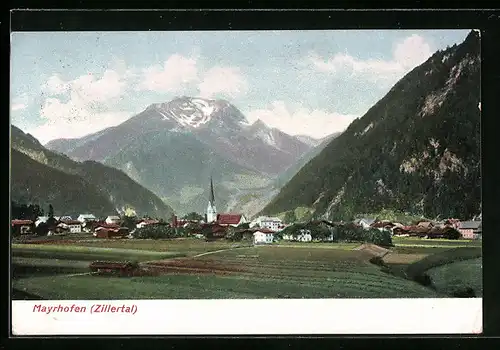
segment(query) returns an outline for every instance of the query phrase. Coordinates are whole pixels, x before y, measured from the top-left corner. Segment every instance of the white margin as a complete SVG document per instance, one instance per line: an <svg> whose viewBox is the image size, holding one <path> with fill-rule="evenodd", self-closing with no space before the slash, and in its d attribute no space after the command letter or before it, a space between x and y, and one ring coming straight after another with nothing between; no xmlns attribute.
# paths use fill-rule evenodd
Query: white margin
<svg viewBox="0 0 500 350"><path fill-rule="evenodd" d="M480 334L482 330L482 298L449 298L437 299L426 298L422 299L236 299L210 300L106 300L94 301L90 300L32 301L12 300L12 332L13 336L48 335L273 335L298 334L303 335L352 334ZM86 308L86 312L41 312L42 307L58 307L70 309L72 305ZM123 312L89 312L96 309L95 305L110 305L117 308L124 305L120 310L136 310L135 314Z"/></svg>

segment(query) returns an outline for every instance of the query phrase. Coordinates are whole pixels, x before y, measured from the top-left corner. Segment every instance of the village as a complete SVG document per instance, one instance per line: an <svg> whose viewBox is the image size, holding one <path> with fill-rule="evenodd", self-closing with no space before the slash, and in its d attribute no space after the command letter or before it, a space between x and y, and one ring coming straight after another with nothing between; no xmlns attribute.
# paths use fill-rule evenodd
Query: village
<svg viewBox="0 0 500 350"><path fill-rule="evenodd" d="M254 244L271 244L279 240L305 242L334 241L335 227L349 227L357 229L385 231L396 237L440 238L476 240L482 239L482 222L480 216L470 221L462 221L458 219L448 219L440 221L421 220L408 225L377 218L363 218L350 222L330 222L326 220L311 221L304 223L285 223L278 217L260 216L250 221L242 214L216 214L214 220L179 219L174 215L169 223L160 219L153 219L148 217L138 218L124 216L110 215L105 218L97 218L94 214L86 213L74 218L67 216L41 216L34 220L13 219L11 223L13 236L36 235L56 236L78 234L87 234L91 237L106 239L117 239L136 238L138 232L145 228L154 229L168 228L172 233L170 237L184 237L191 236L197 238L214 239L252 240ZM304 225L322 226L330 230L331 234L317 237L311 229L300 227Z"/></svg>
<svg viewBox="0 0 500 350"><path fill-rule="evenodd" d="M336 222L323 219L298 219L286 214L273 216L258 215L249 218L241 213L219 213L216 208L213 184L211 179L207 209L204 214L192 212L179 217L173 213L170 218L155 218L138 214L130 206L120 214L101 216L90 213L55 216L53 206L49 205L47 216L37 204L12 206L15 219L11 221L12 244L17 289L37 291L32 295L39 296L38 288L44 288L43 295L54 297L58 290L51 287L51 283L65 283L68 277L80 276L78 287L61 289L62 293L70 292L74 296L85 297L97 291L95 284L104 283L97 277L120 278L135 277L142 281L136 290L141 297L157 289L159 281L177 276L182 279L189 279L191 275L234 276L236 282L240 273L269 276L281 286L281 274L287 274L291 278L306 278L311 284L303 284L310 295L316 295L316 275L358 271L355 277L338 277L347 284L353 278L368 286L374 273L382 290L371 291L367 286L354 292L364 295L388 296L387 291L399 297L398 288L391 289L394 283L404 284L407 295L431 297L434 293L434 283L441 284L439 277L430 278L427 272L442 265L466 260L467 268L472 269L476 277L481 253L482 221L481 214L470 220L455 219L431 220L387 210L375 215L361 214L349 220ZM472 297L482 292L481 281L474 279L472 288L468 283L441 287L443 295ZM207 288L202 282L198 288L211 297L226 287ZM51 277L40 284L36 277L47 272ZM176 286L163 296L168 297L177 292ZM323 295L331 296L331 288L326 288ZM278 288L276 296L291 295L281 293ZM265 289L275 290L274 283ZM459 274L464 274L459 264Z"/></svg>

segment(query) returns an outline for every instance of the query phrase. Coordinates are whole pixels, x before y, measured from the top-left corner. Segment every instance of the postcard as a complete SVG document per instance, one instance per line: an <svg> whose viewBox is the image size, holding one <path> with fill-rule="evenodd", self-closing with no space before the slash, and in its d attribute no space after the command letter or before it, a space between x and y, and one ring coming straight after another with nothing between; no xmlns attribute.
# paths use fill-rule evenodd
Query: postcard
<svg viewBox="0 0 500 350"><path fill-rule="evenodd" d="M391 30L105 31L13 32L11 38L11 235L12 335L44 335L371 334L423 334L480 333L482 329L482 222L480 153L481 79L480 30Z"/></svg>

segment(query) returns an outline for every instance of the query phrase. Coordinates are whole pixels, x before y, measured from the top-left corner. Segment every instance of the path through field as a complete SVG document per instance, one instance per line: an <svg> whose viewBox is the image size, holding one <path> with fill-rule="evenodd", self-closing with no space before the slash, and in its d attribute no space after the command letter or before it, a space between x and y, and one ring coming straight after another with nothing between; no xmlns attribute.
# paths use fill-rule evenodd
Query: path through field
<svg viewBox="0 0 500 350"><path fill-rule="evenodd" d="M147 261L143 262L141 262L141 265L145 265L159 263L172 261L179 260L185 260L200 257L207 255L224 252L239 249L247 249L250 247L246 246L242 246L244 247L232 247L230 248L213 251L206 252L202 253L189 257L175 257L166 259L154 260Z"/></svg>
<svg viewBox="0 0 500 350"><path fill-rule="evenodd" d="M61 275L61 277L71 277L80 276L96 274L96 272L86 272L84 273L71 274L65 275Z"/></svg>

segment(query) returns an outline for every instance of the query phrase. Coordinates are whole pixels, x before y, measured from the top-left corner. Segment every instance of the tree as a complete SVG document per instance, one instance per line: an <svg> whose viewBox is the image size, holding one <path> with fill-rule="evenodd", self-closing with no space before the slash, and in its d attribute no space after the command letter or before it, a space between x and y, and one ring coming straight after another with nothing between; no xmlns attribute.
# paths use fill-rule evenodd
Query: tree
<svg viewBox="0 0 500 350"><path fill-rule="evenodd" d="M181 218L184 220L202 221L205 219L204 216L201 215L195 212L192 212L187 214L183 217Z"/></svg>
<svg viewBox="0 0 500 350"><path fill-rule="evenodd" d="M134 219L137 215L135 210L129 207L125 209L124 216L129 217L134 217Z"/></svg>
<svg viewBox="0 0 500 350"><path fill-rule="evenodd" d="M130 229L131 230L135 228L136 228L136 217L132 216L128 216L126 215L122 218L122 222L121 225Z"/></svg>
<svg viewBox="0 0 500 350"><path fill-rule="evenodd" d="M239 225L236 227L240 230L242 230L249 229L250 227L249 223L243 223Z"/></svg>
<svg viewBox="0 0 500 350"><path fill-rule="evenodd" d="M48 218L46 222L47 225L49 230L51 230L55 229L58 223L58 222L54 217L54 210L52 205L51 204L49 205Z"/></svg>
<svg viewBox="0 0 500 350"><path fill-rule="evenodd" d="M294 211L293 210L285 213L284 219L283 221L288 224L292 224L296 222L297 220L296 216Z"/></svg>
<svg viewBox="0 0 500 350"><path fill-rule="evenodd" d="M148 239L148 238L152 239L171 238L175 236L175 230L166 225L149 225L142 228L136 230L134 237L141 239Z"/></svg>
<svg viewBox="0 0 500 350"><path fill-rule="evenodd" d="M45 236L48 234L49 228L47 224L48 223L42 222L35 228L35 233L39 236Z"/></svg>
<svg viewBox="0 0 500 350"><path fill-rule="evenodd" d="M198 223L188 223L185 228L185 232L189 235L196 234L200 232L201 230L201 225Z"/></svg>

